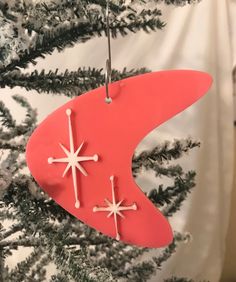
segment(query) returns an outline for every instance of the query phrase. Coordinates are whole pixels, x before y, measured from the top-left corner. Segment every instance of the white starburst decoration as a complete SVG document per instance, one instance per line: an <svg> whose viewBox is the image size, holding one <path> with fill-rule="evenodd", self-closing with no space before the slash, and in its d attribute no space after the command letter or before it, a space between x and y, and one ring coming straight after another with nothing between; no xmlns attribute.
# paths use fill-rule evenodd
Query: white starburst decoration
<svg viewBox="0 0 236 282"><path fill-rule="evenodd" d="M58 163L67 163L67 165L63 173L62 178L66 175L71 167L73 183L75 198L75 207L78 208L80 207L80 202L78 197L77 176L77 168L84 176L88 175L86 171L79 162L94 160L92 161L98 161L98 155L96 154L92 156L80 156L78 155L82 148L84 144L84 142L81 143L81 144L75 152L73 134L71 120L71 113L72 113L71 109L67 109L66 112L67 117L68 115L69 131L69 136L70 150L66 149L67 148L60 143L59 144L60 146L64 152L66 156L67 157L61 158L56 159L52 157L48 157L48 162L49 164Z"/></svg>
<svg viewBox="0 0 236 282"><path fill-rule="evenodd" d="M123 218L125 218L125 217L122 213L122 211L135 210L137 210L137 206L136 203L133 203L133 205L127 206L123 206L121 205L123 201L124 200L122 200L117 203L115 195L114 187L115 189L114 180L114 176L112 176L110 177L112 192L112 202L111 202L105 198L104 200L107 205L107 207L99 207L95 206L93 209L94 212L108 212L110 213L106 216L109 217L112 215L114 215L114 219L116 234L116 239L119 240L120 240L120 235L118 230L117 215L118 215Z"/></svg>

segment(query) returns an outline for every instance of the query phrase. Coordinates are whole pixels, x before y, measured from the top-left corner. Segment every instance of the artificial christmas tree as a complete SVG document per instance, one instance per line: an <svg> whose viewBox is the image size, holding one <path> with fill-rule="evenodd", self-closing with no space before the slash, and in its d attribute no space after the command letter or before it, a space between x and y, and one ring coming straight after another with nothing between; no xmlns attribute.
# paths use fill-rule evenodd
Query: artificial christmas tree
<svg viewBox="0 0 236 282"><path fill-rule="evenodd" d="M171 255L175 252L178 242L185 241L189 238L188 234L175 233L173 243L151 260L135 263L135 259L145 253L148 249L129 246L106 237L89 228L62 209L39 188L26 169L26 165L24 157L27 140L36 126L36 112L24 98L14 95L13 99L27 110L27 115L22 124L18 125L4 104L0 105L2 127L0 133L0 147L4 152L2 156L0 180L1 188L1 209L0 214L2 223L0 247L1 255L1 281L70 281L106 281L122 279L130 281L145 281L152 276ZM105 14L106 1L56 1L43 3L19 1L0 2L1 14L0 20L1 50L0 83L1 88L20 86L27 90L34 89L40 92L63 94L72 97L104 84L104 77L102 70L81 68L76 71L62 73L58 71L25 73L22 69L27 67L30 62L34 64L36 59L52 53L55 48L61 51L79 42L84 42L95 36L101 36L106 31ZM184 172L180 165L172 165L168 163L179 158L193 148L200 146L198 142L187 139L159 144L153 149L134 156L133 161L133 173L135 177L142 168L154 171L157 176L167 176L173 180L173 186L165 187L160 184L148 194L149 199L159 208L166 217L173 216L194 186L194 171ZM119 34L126 36L129 31L135 32L142 29L147 31L163 28L165 24L160 19L161 11L157 9L149 9L148 4L143 1L131 1L127 3L113 1L110 6L111 12L110 29L114 38ZM9 270L5 261L7 257L13 255L11 251L23 247L32 247L32 253L14 269ZM125 68L122 72L113 69L111 76L113 81L148 71L144 69L127 71ZM47 267L51 261L55 264L59 270L51 278L47 278ZM169 4L181 5L192 1L163 1ZM6 220L11 220L12 224L8 228L3 227ZM171 278L169 281L186 281L188 280ZM157 3L162 1L153 1Z"/></svg>

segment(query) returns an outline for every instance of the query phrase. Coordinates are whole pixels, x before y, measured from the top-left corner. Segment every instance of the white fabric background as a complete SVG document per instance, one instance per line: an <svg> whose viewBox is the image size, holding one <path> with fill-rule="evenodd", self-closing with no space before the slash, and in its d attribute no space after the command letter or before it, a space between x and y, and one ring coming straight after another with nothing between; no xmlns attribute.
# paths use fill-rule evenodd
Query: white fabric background
<svg viewBox="0 0 236 282"><path fill-rule="evenodd" d="M203 0L200 4L181 8L162 7L163 17L167 23L164 30L149 34L142 32L112 41L112 64L114 68L121 69L125 66L129 68L136 68L145 66L153 70L172 69L195 69L209 72L214 77L214 83L209 94L185 111L153 131L140 145L139 149L150 148L162 140L186 137L190 136L202 141L201 150L196 150L182 160L182 165L188 169L195 169L198 173L197 186L182 210L170 221L174 230L189 231L193 237L192 243L181 245L178 251L163 267L162 272L158 273L158 278L153 278L152 281L161 281L165 278L174 275L192 278L197 281L206 280L213 282L219 281L224 255L225 242L229 213L230 195L232 186L233 164L233 93L231 73L235 62L235 57L236 21L233 22L233 16L236 11L236 0ZM37 68L46 70L58 68L62 70L67 68L73 70L81 66L104 67L106 56L107 58L106 38L97 38L86 43L71 48L60 54L56 52L43 61L39 61ZM35 95L32 90L27 96L34 107L38 108L40 121L50 112L66 102L69 98L44 95ZM6 92L25 94L25 90L18 88L11 90L6 89L0 90L1 98L11 107L14 114L21 116L22 112L9 97ZM157 180L152 174L144 173L138 180L139 185L146 189L155 187Z"/></svg>

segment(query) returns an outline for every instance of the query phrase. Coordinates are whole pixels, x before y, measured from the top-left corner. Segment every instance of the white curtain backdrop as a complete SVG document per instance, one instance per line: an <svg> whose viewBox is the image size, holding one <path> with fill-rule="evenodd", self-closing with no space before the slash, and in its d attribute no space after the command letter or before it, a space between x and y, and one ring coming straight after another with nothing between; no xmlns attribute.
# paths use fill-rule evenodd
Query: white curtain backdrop
<svg viewBox="0 0 236 282"><path fill-rule="evenodd" d="M170 222L174 230L191 232L193 239L190 243L181 245L176 254L163 266L162 271L157 273L158 277L151 280L160 282L173 275L191 278L197 281L206 280L213 282L219 281L224 258L225 238L228 224L230 199L232 185L233 161L233 87L231 74L235 60L236 20L236 0L202 0L201 4L177 8L162 6L163 16L168 25L163 30L148 34L141 32L112 41L112 66L117 69L147 67L154 71L166 69L194 69L208 72L213 76L214 82L210 92L202 99L194 105L156 129L143 140L138 149L151 148L163 140L171 140L190 136L201 140L202 146L181 160L181 164L187 169L195 169L197 173L197 185L181 211L177 213ZM107 42L105 37L95 39L68 49L64 52L59 54L57 52L43 60L39 60L37 69L44 69L74 70L81 66L104 67L107 56ZM28 97L32 105L38 108L39 120L43 119L52 111L66 102L69 98L35 94L32 90L29 94L19 88L0 90L0 98L12 108L12 113L20 117L23 113L8 96L6 92L22 94ZM137 180L142 189L152 188L163 179L157 180L152 173L143 173Z"/></svg>

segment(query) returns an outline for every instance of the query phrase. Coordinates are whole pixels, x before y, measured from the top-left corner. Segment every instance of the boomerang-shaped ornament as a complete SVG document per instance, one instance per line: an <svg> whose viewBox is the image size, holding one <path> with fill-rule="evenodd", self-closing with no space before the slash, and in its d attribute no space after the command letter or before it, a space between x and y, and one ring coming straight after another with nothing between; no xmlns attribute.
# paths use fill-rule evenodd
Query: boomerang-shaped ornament
<svg viewBox="0 0 236 282"><path fill-rule="evenodd" d="M142 139L154 128L166 121L192 104L207 92L212 82L211 76L202 72L186 70L177 70L175 71L163 71L141 75L118 81L109 85L109 92L112 99L110 104L104 103L105 87L95 89L70 101L47 117L33 133L27 145L26 157L28 166L33 176L43 190L61 206L70 213L88 225L109 236L128 243L146 247L162 247L172 242L173 236L169 223L161 213L142 192L133 179L131 165L135 149Z"/></svg>

